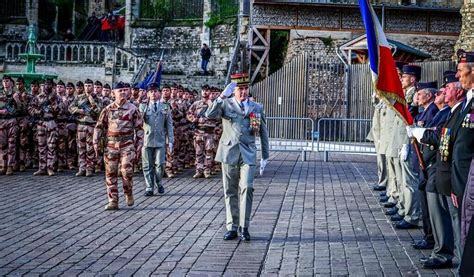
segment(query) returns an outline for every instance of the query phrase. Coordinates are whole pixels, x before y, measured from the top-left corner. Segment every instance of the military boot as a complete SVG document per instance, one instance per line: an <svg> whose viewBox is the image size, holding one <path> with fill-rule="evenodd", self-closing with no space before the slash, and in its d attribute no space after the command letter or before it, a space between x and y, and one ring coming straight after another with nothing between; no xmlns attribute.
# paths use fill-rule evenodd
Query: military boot
<svg viewBox="0 0 474 277"><path fill-rule="evenodd" d="M166 176L169 178L174 178L175 176L176 175L172 173L174 172L168 171L166 171Z"/></svg>
<svg viewBox="0 0 474 277"><path fill-rule="evenodd" d="M6 171L4 167L0 167L0 175L5 175Z"/></svg>
<svg viewBox="0 0 474 277"><path fill-rule="evenodd" d="M105 210L117 210L119 209L118 204L117 202L110 202L105 206Z"/></svg>
<svg viewBox="0 0 474 277"><path fill-rule="evenodd" d="M193 178L202 178L203 177L203 173L198 171L199 172L196 172L193 176Z"/></svg>
<svg viewBox="0 0 474 277"><path fill-rule="evenodd" d="M33 173L34 176L42 176L47 174L47 172L43 170L41 170L41 169Z"/></svg>
<svg viewBox="0 0 474 277"><path fill-rule="evenodd" d="M53 176L57 174L53 171L55 170L49 169L47 171L48 176Z"/></svg>
<svg viewBox="0 0 474 277"><path fill-rule="evenodd" d="M134 199L133 194L129 194L131 195L125 195L126 202L129 207L133 206L134 204Z"/></svg>
<svg viewBox="0 0 474 277"><path fill-rule="evenodd" d="M210 172L204 172L204 178L208 179L206 178L212 178L212 176Z"/></svg>
<svg viewBox="0 0 474 277"><path fill-rule="evenodd" d="M74 175L78 177L81 176L85 176L86 172L84 170L80 170Z"/></svg>
<svg viewBox="0 0 474 277"><path fill-rule="evenodd" d="M13 175L14 169L13 171L13 167L9 166L8 166L6 171L5 174L6 175Z"/></svg>
<svg viewBox="0 0 474 277"><path fill-rule="evenodd" d="M21 164L23 165L20 165L19 170L20 172L24 172L26 169L25 165Z"/></svg>
<svg viewBox="0 0 474 277"><path fill-rule="evenodd" d="M91 170L86 170L85 176L88 177L94 176L93 175L93 171Z"/></svg>

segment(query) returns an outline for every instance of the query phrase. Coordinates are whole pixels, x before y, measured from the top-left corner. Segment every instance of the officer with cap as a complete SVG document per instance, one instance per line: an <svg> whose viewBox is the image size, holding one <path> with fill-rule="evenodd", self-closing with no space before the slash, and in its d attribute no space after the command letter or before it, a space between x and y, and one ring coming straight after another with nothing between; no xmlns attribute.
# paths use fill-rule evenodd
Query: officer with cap
<svg viewBox="0 0 474 277"><path fill-rule="evenodd" d="M163 175L166 151L166 141L171 152L174 144L173 122L170 107L160 101L161 97L158 84L153 83L148 86L148 102L140 104L139 110L143 116L145 137L142 151L142 165L146 186L145 196L153 196L154 192L154 187L156 186L160 194L164 193L164 188L162 184L162 177Z"/></svg>
<svg viewBox="0 0 474 277"><path fill-rule="evenodd" d="M0 92L0 164L0 175L6 174L7 175L12 175L15 164L16 156L16 141L18 129L17 117L19 109L21 108L21 102L18 94L14 94L13 88L14 84L13 79L9 76L4 75L2 81L3 87L3 91Z"/></svg>
<svg viewBox="0 0 474 277"><path fill-rule="evenodd" d="M260 136L262 159L259 166L261 175L269 157L269 147L265 113L262 105L248 100L249 88L248 74L235 74L231 76L232 81L215 101L210 105L205 114L208 118L222 118L223 126L223 132L219 144L215 160L222 163L222 171L226 212L226 223L227 231L224 235L224 240L231 240L236 238L240 228L240 239L245 242L250 240L249 226L253 195L253 181L257 164L257 149L255 143L256 137ZM233 92L235 97L230 97Z"/></svg>

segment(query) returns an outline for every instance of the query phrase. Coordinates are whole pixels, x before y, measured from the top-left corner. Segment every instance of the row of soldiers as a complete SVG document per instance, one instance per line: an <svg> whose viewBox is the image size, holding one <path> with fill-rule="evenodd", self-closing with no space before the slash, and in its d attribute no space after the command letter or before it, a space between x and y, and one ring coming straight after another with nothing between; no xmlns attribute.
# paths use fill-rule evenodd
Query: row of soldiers
<svg viewBox="0 0 474 277"><path fill-rule="evenodd" d="M414 126L407 126L403 119L396 115L396 111L383 102L376 104L371 134L376 146L379 181L374 190L381 191L380 199L396 229L418 228L418 223L422 222L424 238L411 244L416 249L432 249L430 256L419 259L425 269L452 268L455 256L459 260L458 269L461 274L470 265L466 262L472 258L472 254L462 253L468 243L474 243L474 238L467 235L472 217L466 210L472 209L470 201L466 201L465 190L469 172L469 166L474 155L474 104L472 98L472 90L474 78L474 52L460 51L457 70L444 72L443 83L439 88L436 82L421 82L421 67L400 62L396 63L408 110L414 120Z"/></svg>
<svg viewBox="0 0 474 277"><path fill-rule="evenodd" d="M94 172L99 172L104 169L105 136L100 140L98 152L94 150L92 138L95 126L102 110L114 101L114 96L109 85L87 79L84 83L80 81L75 84L62 82L54 83L51 79L40 82L32 82L30 91L26 89L24 80L20 77L15 82L10 76L4 76L2 80L3 89L0 94L0 174L10 175L17 171L23 172L27 167L40 167L33 175L55 175L55 172L79 169L75 176L92 176ZM167 146L165 174L169 177L173 177L179 172L186 168L196 167L195 178L208 177L220 170L220 166L213 162L218 140L222 131L218 121L205 118L204 113L211 101L219 95L220 90L206 85L202 87L201 99L197 100L197 92L188 90L177 84L163 86L160 92L160 102L171 110L175 139L171 148ZM132 86L126 83L121 83L127 92L127 100L138 108L142 104L148 102L147 89L142 89L136 84ZM141 153L137 150L134 168L135 172L139 171L141 166Z"/></svg>

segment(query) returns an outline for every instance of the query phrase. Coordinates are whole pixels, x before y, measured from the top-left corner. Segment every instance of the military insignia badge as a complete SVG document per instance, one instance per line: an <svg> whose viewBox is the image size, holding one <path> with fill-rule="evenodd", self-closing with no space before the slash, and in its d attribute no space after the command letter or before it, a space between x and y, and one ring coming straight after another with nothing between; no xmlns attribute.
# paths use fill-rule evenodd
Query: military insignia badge
<svg viewBox="0 0 474 277"><path fill-rule="evenodd" d="M249 114L250 122L250 126L255 135L257 135L259 134L260 126L261 115L258 113L252 112Z"/></svg>
<svg viewBox="0 0 474 277"><path fill-rule="evenodd" d="M443 128L441 131L441 137L439 149L442 160L446 162L447 161L450 154L449 151L449 144L451 132L452 129L448 128Z"/></svg>

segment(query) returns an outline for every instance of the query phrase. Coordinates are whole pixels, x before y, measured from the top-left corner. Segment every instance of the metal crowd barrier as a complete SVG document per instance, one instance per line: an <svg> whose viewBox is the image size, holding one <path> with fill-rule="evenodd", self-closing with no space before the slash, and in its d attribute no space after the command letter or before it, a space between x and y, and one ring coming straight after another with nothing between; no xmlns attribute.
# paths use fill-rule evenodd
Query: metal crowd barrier
<svg viewBox="0 0 474 277"><path fill-rule="evenodd" d="M372 119L359 119L337 118L322 118L318 120L316 138L317 136L317 152L324 152L324 161L328 161L329 157L329 152L360 153L375 153L375 148L373 143L367 140L367 137L371 129Z"/></svg>
<svg viewBox="0 0 474 277"><path fill-rule="evenodd" d="M284 117L267 117L267 126L269 134L269 142L270 150L285 151L300 152L302 153L301 157L302 161L306 161L306 152L315 150L315 144L314 146L315 139L314 135L315 121L310 118Z"/></svg>

